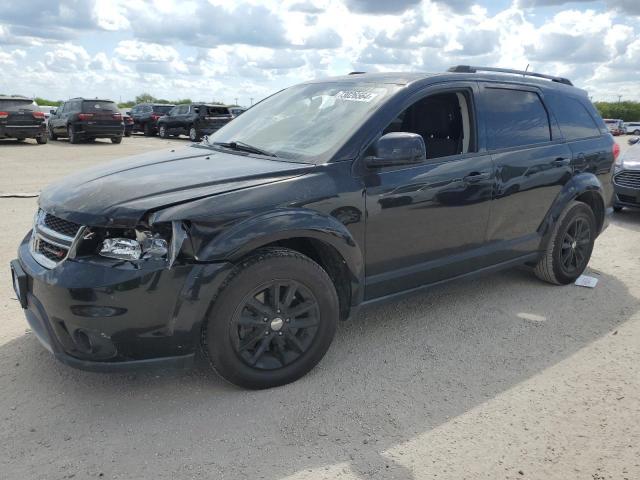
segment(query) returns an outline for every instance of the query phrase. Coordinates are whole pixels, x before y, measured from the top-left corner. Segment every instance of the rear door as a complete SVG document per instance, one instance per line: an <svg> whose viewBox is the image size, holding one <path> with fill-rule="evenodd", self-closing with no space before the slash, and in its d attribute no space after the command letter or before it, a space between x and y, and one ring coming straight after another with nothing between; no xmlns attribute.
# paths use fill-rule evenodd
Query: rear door
<svg viewBox="0 0 640 480"><path fill-rule="evenodd" d="M490 83L481 83L481 117L485 126L487 147L492 156L495 168L495 182L491 214L488 226L487 237L495 252L494 262L505 261L536 250L540 240L539 228L563 186L571 177L571 151L561 135L555 118L544 103L542 91L534 87L521 85Z"/></svg>

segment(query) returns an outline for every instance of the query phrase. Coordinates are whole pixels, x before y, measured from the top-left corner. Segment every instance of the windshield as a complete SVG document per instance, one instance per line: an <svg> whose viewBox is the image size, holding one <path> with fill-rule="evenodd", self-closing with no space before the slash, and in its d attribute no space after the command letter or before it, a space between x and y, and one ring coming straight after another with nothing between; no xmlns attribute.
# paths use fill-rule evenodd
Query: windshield
<svg viewBox="0 0 640 480"><path fill-rule="evenodd" d="M96 113L101 112L118 112L117 106L114 102L108 101L100 101L93 100L89 101L83 101L83 105L82 110L84 112Z"/></svg>
<svg viewBox="0 0 640 480"><path fill-rule="evenodd" d="M282 158L306 162L312 162L323 159L336 152L348 138L380 104L398 89L397 85L345 82L341 83L327 83L305 84L292 87L276 94L259 103L207 138L207 143L212 146L217 143L228 144L235 142L246 144Z"/></svg>
<svg viewBox="0 0 640 480"><path fill-rule="evenodd" d="M6 100L2 99L4 100L0 100L0 109L15 110L21 109L30 110L36 110L37 104L33 100L27 99L21 100L23 99L14 99Z"/></svg>

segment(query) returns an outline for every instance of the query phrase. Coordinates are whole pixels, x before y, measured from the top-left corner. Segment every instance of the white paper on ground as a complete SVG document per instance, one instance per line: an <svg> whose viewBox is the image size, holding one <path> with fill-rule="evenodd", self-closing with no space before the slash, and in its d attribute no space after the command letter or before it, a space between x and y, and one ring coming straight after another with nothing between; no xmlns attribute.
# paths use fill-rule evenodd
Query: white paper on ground
<svg viewBox="0 0 640 480"><path fill-rule="evenodd" d="M575 284L575 285L584 287L593 288L597 285L598 281L598 279L594 277L586 275L582 275L576 279Z"/></svg>

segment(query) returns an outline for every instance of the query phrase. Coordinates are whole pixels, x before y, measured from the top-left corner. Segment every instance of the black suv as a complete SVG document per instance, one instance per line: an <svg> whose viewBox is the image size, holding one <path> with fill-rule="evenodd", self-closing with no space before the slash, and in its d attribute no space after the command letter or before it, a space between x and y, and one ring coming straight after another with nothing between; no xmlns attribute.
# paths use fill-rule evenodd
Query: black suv
<svg viewBox="0 0 640 480"><path fill-rule="evenodd" d="M154 136L158 133L157 124L159 119L170 111L175 105L166 104L140 103L136 105L131 109L130 114L134 122L133 127L133 132L143 132L145 136Z"/></svg>
<svg viewBox="0 0 640 480"><path fill-rule="evenodd" d="M114 101L102 99L94 99L74 98L62 103L57 109L52 110L48 122L48 138L53 141L61 137L67 137L70 143L75 144L84 140L92 141L98 138L108 138L115 144L121 143L124 132L124 126L121 114Z"/></svg>
<svg viewBox="0 0 640 480"><path fill-rule="evenodd" d="M188 135L191 141L200 141L203 135L211 134L219 129L234 118L228 107L219 105L201 104L196 103L192 104L185 104L176 106L166 115L160 118L157 123L160 137L164 138L168 138L172 135L178 135L183 134Z"/></svg>
<svg viewBox="0 0 640 480"><path fill-rule="evenodd" d="M34 138L38 144L43 144L47 143L47 139L45 127L45 117L44 113L38 110L38 106L33 99L20 96L0 96L0 139L7 138L14 138L21 142L27 138Z"/></svg>
<svg viewBox="0 0 640 480"><path fill-rule="evenodd" d="M391 73L361 74L308 82L281 91L257 104L199 144L149 153L85 171L51 185L42 192L34 225L19 247L19 258L11 263L17 294L36 335L62 361L80 368L104 370L163 365L190 365L199 346L219 373L233 383L254 389L284 384L302 376L321 360L332 341L339 320L353 316L360 306L388 300L448 280L523 264L530 265L541 279L559 285L572 283L586 268L595 242L612 211L612 168L619 149L585 93L563 78L508 70L496 73L473 67L456 67L444 74Z"/></svg>

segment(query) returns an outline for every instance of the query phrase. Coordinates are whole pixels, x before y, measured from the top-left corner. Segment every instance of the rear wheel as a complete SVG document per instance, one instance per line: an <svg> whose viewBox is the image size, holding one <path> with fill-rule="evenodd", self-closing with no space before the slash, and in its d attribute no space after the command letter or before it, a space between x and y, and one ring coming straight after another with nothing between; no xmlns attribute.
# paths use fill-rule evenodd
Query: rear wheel
<svg viewBox="0 0 640 480"><path fill-rule="evenodd" d="M125 130L124 135L126 137L130 137L132 134L131 130Z"/></svg>
<svg viewBox="0 0 640 480"><path fill-rule="evenodd" d="M16 138L16 141L19 143L24 141L26 139L22 137L18 137L20 138Z"/></svg>
<svg viewBox="0 0 640 480"><path fill-rule="evenodd" d="M79 139L80 140L78 136L75 132L73 125L69 125L67 128L69 143L74 144L75 144L79 143Z"/></svg>
<svg viewBox="0 0 640 480"><path fill-rule="evenodd" d="M44 135L42 135L35 137L37 143L40 144L46 144L48 140L47 136L43 134Z"/></svg>
<svg viewBox="0 0 640 480"><path fill-rule="evenodd" d="M149 122L148 122L144 124L144 135L147 136L155 136L155 132L152 126Z"/></svg>
<svg viewBox="0 0 640 480"><path fill-rule="evenodd" d="M633 135L638 136L640 136L640 129L637 129L633 131Z"/></svg>
<svg viewBox="0 0 640 480"><path fill-rule="evenodd" d="M321 360L329 347L336 330L338 315L338 300L334 285L325 270L309 258L292 250L280 248L269 248L257 251L239 264L231 274L215 300L203 332L203 348L213 368L225 379L239 386L256 389L273 387L291 382L303 376Z"/></svg>
<svg viewBox="0 0 640 480"><path fill-rule="evenodd" d="M120 137L111 137L111 142L115 144L120 144L122 141L122 136L118 136Z"/></svg>
<svg viewBox="0 0 640 480"><path fill-rule="evenodd" d="M191 126L189 129L189 137L191 141L196 142L200 141L201 137L200 133L195 126Z"/></svg>
<svg viewBox="0 0 640 480"><path fill-rule="evenodd" d="M585 270L591 255L597 232L597 226L595 217L590 207L583 203L575 201L571 204L559 218L546 251L535 267L535 273L542 280L555 284L568 284L574 282Z"/></svg>
<svg viewBox="0 0 640 480"><path fill-rule="evenodd" d="M164 139L168 139L169 137L168 129L167 129L165 125L160 125L159 128L159 136Z"/></svg>

